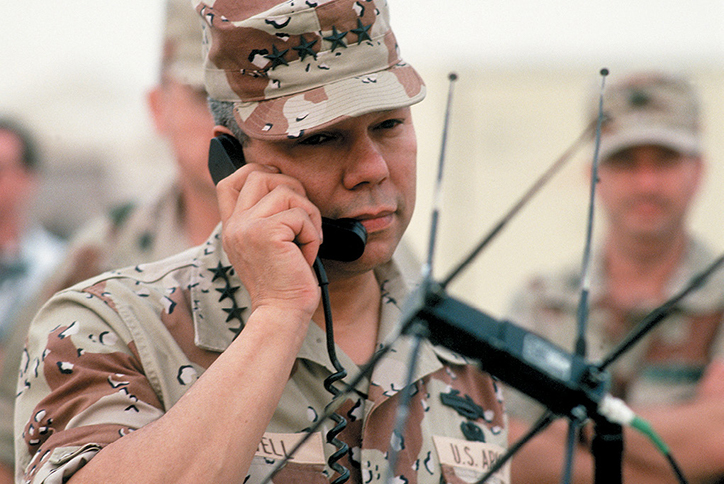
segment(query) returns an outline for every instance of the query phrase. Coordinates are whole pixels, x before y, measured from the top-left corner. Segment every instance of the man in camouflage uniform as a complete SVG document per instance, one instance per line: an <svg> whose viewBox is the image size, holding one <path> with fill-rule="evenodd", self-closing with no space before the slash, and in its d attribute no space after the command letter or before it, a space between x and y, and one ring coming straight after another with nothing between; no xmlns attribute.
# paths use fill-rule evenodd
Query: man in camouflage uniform
<svg viewBox="0 0 724 484"><path fill-rule="evenodd" d="M384 0L336 0L317 2L236 1L194 2L205 23L206 83L220 134L232 134L242 143L246 164L217 185L222 224L204 244L160 262L119 270L81 283L51 299L33 322L21 369L16 415L17 478L22 482L91 482L258 483L322 415L332 398L322 382L335 371L325 348L324 311L312 266L321 243L321 217L357 219L369 235L363 256L352 262L325 261L337 353L350 381L396 327L407 290L392 255L410 220L414 204L416 143L409 106L424 98L424 85L415 70L400 59ZM490 467L505 448L507 436L501 396L495 381L459 356L423 341L414 377L409 423L403 435L391 435L413 347L403 336L335 410L349 421L338 438L349 446L339 462L350 471L350 482L381 482L387 479L390 449L399 450L394 482L414 483L470 482ZM328 463L337 446L329 442L333 422L325 422L275 477L273 482L327 482L338 475ZM508 482L508 470L502 470L491 482Z"/></svg>
<svg viewBox="0 0 724 484"><path fill-rule="evenodd" d="M713 252L687 231L686 219L701 182L704 163L701 156L699 107L695 92L685 79L662 73L637 73L608 86L604 96L604 111L610 119L604 123L601 137L598 193L608 222L602 245L592 259L587 343L590 359L600 360L650 311L684 288L693 276L715 261ZM711 482L724 474L724 408L721 404L724 388L721 358L724 354L724 278L719 270L707 284L680 302L673 314L612 367L612 391L648 420L670 446L690 482ZM576 316L580 293L580 267L573 266L553 274L535 276L515 298L509 318L572 350L576 332ZM561 423L532 441L513 463L513 482L560 482L566 427ZM626 433L625 476L628 482L675 482L675 477L666 460L638 435ZM519 419L532 420L541 410L517 394L507 400L511 418L511 441L525 430ZM591 482L593 465L588 442L582 442L576 455L575 482ZM598 99L591 103L591 116L596 118Z"/></svg>

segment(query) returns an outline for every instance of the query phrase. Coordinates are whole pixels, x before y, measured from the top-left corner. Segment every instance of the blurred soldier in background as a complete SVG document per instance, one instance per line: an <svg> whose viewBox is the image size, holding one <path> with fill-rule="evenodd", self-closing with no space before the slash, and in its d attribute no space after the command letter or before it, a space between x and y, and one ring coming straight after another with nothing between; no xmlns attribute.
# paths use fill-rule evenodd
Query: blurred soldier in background
<svg viewBox="0 0 724 484"><path fill-rule="evenodd" d="M50 233L38 223L32 220L31 211L33 201L38 189L39 168L39 154L30 133L17 122L0 118L0 369L12 365L11 372L14 376L18 371L14 359L7 365L5 355L8 351L8 342L18 319L18 310L40 287L61 259L65 246L64 242ZM12 400L3 400L0 404L0 483L12 483L13 452L12 443Z"/></svg>
<svg viewBox="0 0 724 484"><path fill-rule="evenodd" d="M598 194L608 223L601 247L594 255L591 270L590 309L587 340L590 359L600 360L650 311L681 290L696 275L715 260L709 248L690 233L687 223L690 209L701 184L704 170L700 140L700 120L697 96L687 79L660 73L640 73L610 84L604 94L604 110L609 119L602 125ZM719 271L707 284L680 302L676 311L612 367L612 394L625 400L638 414L649 420L672 451L690 482L715 482L724 475L724 370L724 333L721 319L724 312L724 279ZM538 275L514 298L510 319L541 334L565 348L573 348L580 291L580 267L573 266L554 274ZM513 483L560 482L567 426L561 420L525 446L513 463ZM675 476L664 457L638 435L625 433L624 481L640 483L676 482ZM541 409L511 390L508 405L511 417L511 441L515 441L527 428L522 419L534 421ZM588 439L583 438L577 448L574 483L592 482L593 463ZM594 120L598 109L591 109Z"/></svg>
<svg viewBox="0 0 724 484"><path fill-rule="evenodd" d="M198 19L190 9L187 0L172 0L168 2L160 79L159 84L148 93L148 104L157 132L169 143L176 165L178 174L153 200L143 205L133 203L116 208L109 217L92 224L77 235L71 245L70 254L61 272L55 276L55 286L47 288L46 298L63 288L109 269L153 261L181 251L205 240L219 221L215 189L207 168L208 149L214 123L208 108L201 65L201 28Z"/></svg>

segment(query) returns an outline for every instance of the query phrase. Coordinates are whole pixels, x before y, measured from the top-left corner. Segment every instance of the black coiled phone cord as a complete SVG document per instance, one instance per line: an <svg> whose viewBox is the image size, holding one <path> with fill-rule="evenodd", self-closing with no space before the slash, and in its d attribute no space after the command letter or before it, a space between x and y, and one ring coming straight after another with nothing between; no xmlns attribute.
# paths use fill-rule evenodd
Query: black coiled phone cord
<svg viewBox="0 0 724 484"><path fill-rule="evenodd" d="M324 388L335 397L342 392L333 385L347 376L347 372L337 358L334 340L331 309L328 291L328 282L325 271L320 259L316 258L313 266L319 282L324 313L327 345L327 352L333 366L336 371L324 380ZM342 484L348 481L350 474L349 470L338 462L349 452L349 446L336 437L348 426L345 418L335 412L330 417L336 424L326 435L327 442L333 444L337 449L328 459L329 466L340 475L331 484ZM328 406L335 403L334 398Z"/></svg>

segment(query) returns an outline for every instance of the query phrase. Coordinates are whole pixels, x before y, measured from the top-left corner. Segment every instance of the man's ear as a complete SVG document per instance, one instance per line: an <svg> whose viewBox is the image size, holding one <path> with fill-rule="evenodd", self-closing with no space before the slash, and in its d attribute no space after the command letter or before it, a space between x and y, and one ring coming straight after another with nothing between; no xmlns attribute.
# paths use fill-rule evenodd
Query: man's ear
<svg viewBox="0 0 724 484"><path fill-rule="evenodd" d="M158 133L164 133L166 126L163 102L163 94L161 86L157 85L148 92L146 96L147 105L151 114L151 118Z"/></svg>
<svg viewBox="0 0 724 484"><path fill-rule="evenodd" d="M222 125L215 125L213 129L213 136L216 137L222 134L227 134L233 136L234 136L232 132L226 127Z"/></svg>

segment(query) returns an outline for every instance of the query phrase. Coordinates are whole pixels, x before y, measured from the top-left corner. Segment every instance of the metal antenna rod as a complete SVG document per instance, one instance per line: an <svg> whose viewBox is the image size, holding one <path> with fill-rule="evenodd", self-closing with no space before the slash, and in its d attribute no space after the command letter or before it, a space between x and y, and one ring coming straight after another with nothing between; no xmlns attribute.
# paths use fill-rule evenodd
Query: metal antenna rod
<svg viewBox="0 0 724 484"><path fill-rule="evenodd" d="M600 146L601 131L604 118L603 109L603 95L605 84L605 78L609 73L608 69L604 68L599 71L602 77L599 98L598 114L595 138L595 145L591 175L588 218L586 238L583 258L581 280L581 294L577 314L577 338L575 346L575 350L576 354L582 357L586 357L586 340L585 340L588 315L588 298L590 290L590 272L594 215L596 186L598 182L598 170Z"/></svg>
<svg viewBox="0 0 724 484"><path fill-rule="evenodd" d="M431 223L427 258L422 270L422 276L423 280L429 280L432 275L432 271L437 235L437 229L440 210L442 199L442 184L444 163L447 143L450 114L452 102L453 88L454 84L458 77L456 73L451 72L448 76L449 81L449 85L443 129L441 148L438 166L438 171L433 196L433 207Z"/></svg>
<svg viewBox="0 0 724 484"><path fill-rule="evenodd" d="M575 345L575 354L585 359L587 353L586 342L586 331L589 308L587 303L590 290L590 272L595 201L595 189L598 182L598 162L600 147L601 128L604 119L603 108L603 96L606 77L609 73L608 69L604 68L599 71L602 77L600 89L594 153L591 174L588 221L582 267L580 299L577 314L577 333ZM569 419L565 461L562 479L563 484L571 483L574 455L575 441L577 430L581 422L577 420Z"/></svg>

